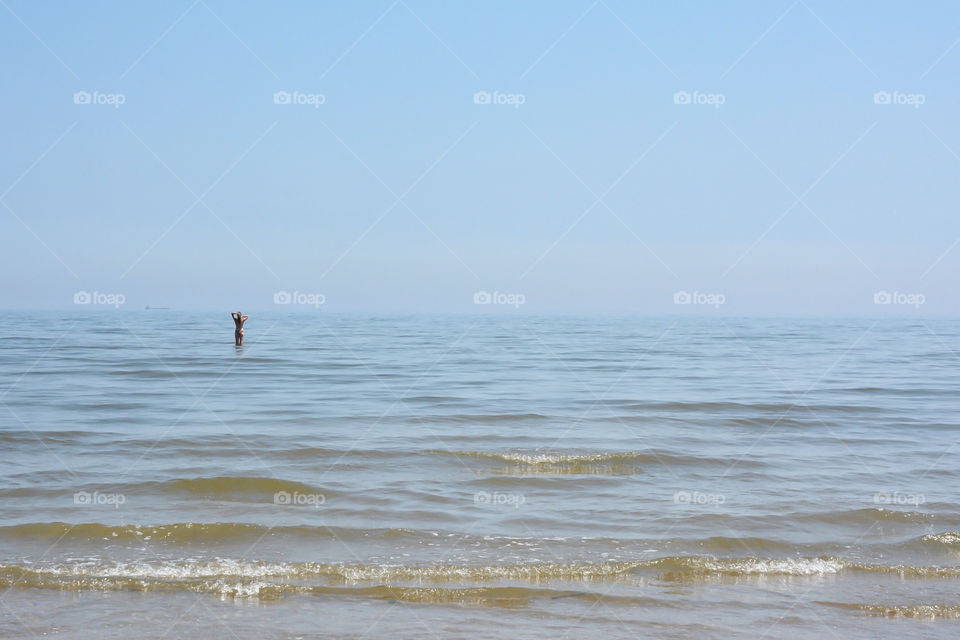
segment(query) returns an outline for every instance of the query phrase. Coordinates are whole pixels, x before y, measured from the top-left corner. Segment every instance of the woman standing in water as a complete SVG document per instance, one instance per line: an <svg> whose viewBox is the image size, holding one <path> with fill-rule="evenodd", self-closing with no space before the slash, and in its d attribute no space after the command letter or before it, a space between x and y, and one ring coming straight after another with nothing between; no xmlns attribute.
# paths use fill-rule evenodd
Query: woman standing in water
<svg viewBox="0 0 960 640"><path fill-rule="evenodd" d="M231 315L235 323L235 346L242 346L244 333L243 325L250 316L243 315L239 312L232 312Z"/></svg>

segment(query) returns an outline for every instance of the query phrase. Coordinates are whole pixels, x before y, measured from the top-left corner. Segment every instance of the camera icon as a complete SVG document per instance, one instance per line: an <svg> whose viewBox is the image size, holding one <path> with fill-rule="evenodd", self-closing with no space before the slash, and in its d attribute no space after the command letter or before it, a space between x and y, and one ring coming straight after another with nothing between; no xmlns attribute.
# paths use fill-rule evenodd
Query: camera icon
<svg viewBox="0 0 960 640"><path fill-rule="evenodd" d="M880 105L891 104L891 94L887 91L879 91L873 94L873 99L874 103Z"/></svg>
<svg viewBox="0 0 960 640"><path fill-rule="evenodd" d="M691 96L689 92L685 91L678 91L673 94L673 100L675 104L681 105L690 104L691 100Z"/></svg>
<svg viewBox="0 0 960 640"><path fill-rule="evenodd" d="M286 91L279 91L273 94L273 99L274 103L280 105L287 104L291 104L291 94Z"/></svg>
<svg viewBox="0 0 960 640"><path fill-rule="evenodd" d="M873 498L875 504L892 504L891 495L888 493L879 492L874 494L874 500Z"/></svg>
<svg viewBox="0 0 960 640"><path fill-rule="evenodd" d="M491 94L486 91L479 91L474 94L473 98L474 104L491 104Z"/></svg>
<svg viewBox="0 0 960 640"><path fill-rule="evenodd" d="M87 104L91 104L91 94L86 91L80 91L73 94L73 102L76 104L86 105Z"/></svg>
<svg viewBox="0 0 960 640"><path fill-rule="evenodd" d="M873 295L874 304L883 305L889 305L892 301L892 297L890 293L886 291L878 291Z"/></svg>
<svg viewBox="0 0 960 640"><path fill-rule="evenodd" d="M279 291L274 294L273 299L275 304L291 304L292 298L290 293L286 291Z"/></svg>
<svg viewBox="0 0 960 640"><path fill-rule="evenodd" d="M679 291L673 294L673 298L674 304L680 304L684 305L691 304L692 299L690 293L685 291Z"/></svg>
<svg viewBox="0 0 960 640"><path fill-rule="evenodd" d="M484 305L491 304L492 298L490 293L486 291L477 291L473 296L474 304L480 305Z"/></svg>
<svg viewBox="0 0 960 640"><path fill-rule="evenodd" d="M74 294L73 298L74 304L90 304L92 300L90 292L84 291L79 291Z"/></svg>
<svg viewBox="0 0 960 640"><path fill-rule="evenodd" d="M491 504L491 495L487 492L482 491L474 494L474 504Z"/></svg>
<svg viewBox="0 0 960 640"><path fill-rule="evenodd" d="M73 498L74 504L83 505L90 505L92 502L91 493L84 491L80 491L73 494Z"/></svg>
<svg viewBox="0 0 960 640"><path fill-rule="evenodd" d="M292 502L292 498L290 493L285 491L279 491L274 494L273 498L274 504L279 505L290 505Z"/></svg>
<svg viewBox="0 0 960 640"><path fill-rule="evenodd" d="M676 491L673 496L673 500L675 504L690 504L692 500L691 492L685 491Z"/></svg>

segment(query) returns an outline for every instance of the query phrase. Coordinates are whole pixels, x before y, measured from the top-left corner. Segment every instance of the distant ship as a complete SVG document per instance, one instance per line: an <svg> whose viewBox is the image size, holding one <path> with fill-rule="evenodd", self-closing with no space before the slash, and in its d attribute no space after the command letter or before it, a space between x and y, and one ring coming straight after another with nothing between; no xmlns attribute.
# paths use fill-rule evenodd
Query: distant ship
<svg viewBox="0 0 960 640"><path fill-rule="evenodd" d="M169 310L169 307L152 307L148 305L149 306L145 306L145 310Z"/></svg>

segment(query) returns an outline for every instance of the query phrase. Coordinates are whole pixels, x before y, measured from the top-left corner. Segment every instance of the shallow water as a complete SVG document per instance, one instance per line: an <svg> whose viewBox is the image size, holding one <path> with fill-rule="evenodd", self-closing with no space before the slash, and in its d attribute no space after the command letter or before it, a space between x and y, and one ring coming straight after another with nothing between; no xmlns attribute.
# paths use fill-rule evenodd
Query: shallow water
<svg viewBox="0 0 960 640"><path fill-rule="evenodd" d="M251 314L244 348L233 347L231 319L224 313L122 312L110 313L12 313L0 332L0 636L125 637L470 637L807 637L956 637L960 615L960 520L957 461L960 323L942 319L881 319L316 315Z"/></svg>

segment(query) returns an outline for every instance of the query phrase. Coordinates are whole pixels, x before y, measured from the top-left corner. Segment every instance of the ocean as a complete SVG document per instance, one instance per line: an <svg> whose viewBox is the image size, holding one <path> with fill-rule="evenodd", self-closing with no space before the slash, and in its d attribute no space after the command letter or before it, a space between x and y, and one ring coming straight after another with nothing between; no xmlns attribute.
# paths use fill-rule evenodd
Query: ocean
<svg viewBox="0 0 960 640"><path fill-rule="evenodd" d="M84 638L631 638L956 637L960 631L960 514L958 510L960 323L943 318L825 318L685 316L386 315L250 313L244 347L235 347L229 314L102 309L95 312L7 312L0 338L0 636Z"/></svg>

